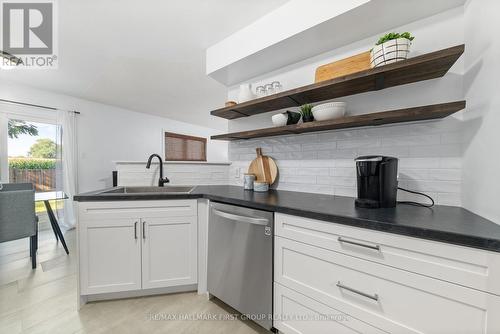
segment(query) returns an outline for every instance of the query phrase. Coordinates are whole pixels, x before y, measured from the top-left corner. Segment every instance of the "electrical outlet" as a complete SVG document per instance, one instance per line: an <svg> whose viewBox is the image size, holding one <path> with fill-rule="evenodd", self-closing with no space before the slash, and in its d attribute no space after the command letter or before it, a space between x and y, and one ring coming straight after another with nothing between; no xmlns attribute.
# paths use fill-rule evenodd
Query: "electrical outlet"
<svg viewBox="0 0 500 334"><path fill-rule="evenodd" d="M240 177L240 168L236 168L235 171L235 173L234 174L236 179L239 179Z"/></svg>

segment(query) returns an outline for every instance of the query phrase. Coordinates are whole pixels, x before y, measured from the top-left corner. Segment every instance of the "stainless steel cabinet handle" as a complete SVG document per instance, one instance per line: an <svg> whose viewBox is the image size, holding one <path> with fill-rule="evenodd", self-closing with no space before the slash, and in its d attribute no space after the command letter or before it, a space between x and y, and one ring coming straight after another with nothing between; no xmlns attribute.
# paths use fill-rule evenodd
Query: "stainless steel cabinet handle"
<svg viewBox="0 0 500 334"><path fill-rule="evenodd" d="M269 221L267 219L261 218L256 218L245 216L238 215L222 211L212 208L212 212L216 215L221 217L235 221L248 223L252 224L263 225L268 225Z"/></svg>
<svg viewBox="0 0 500 334"><path fill-rule="evenodd" d="M135 239L139 238L137 236L137 226L138 222L136 221L134 224L134 237Z"/></svg>
<svg viewBox="0 0 500 334"><path fill-rule="evenodd" d="M341 289L343 289L349 291L367 298L371 299L375 301L378 301L379 297L378 294L373 294L373 295L365 293L356 289L343 285L339 280L336 285L338 287Z"/></svg>
<svg viewBox="0 0 500 334"><path fill-rule="evenodd" d="M146 221L143 221L142 224L142 233L143 239L146 239L145 227Z"/></svg>
<svg viewBox="0 0 500 334"><path fill-rule="evenodd" d="M378 245L369 245L353 241L346 240L341 237L338 237L338 241L341 243L345 243L354 245L358 246L375 250L380 251L380 246Z"/></svg>

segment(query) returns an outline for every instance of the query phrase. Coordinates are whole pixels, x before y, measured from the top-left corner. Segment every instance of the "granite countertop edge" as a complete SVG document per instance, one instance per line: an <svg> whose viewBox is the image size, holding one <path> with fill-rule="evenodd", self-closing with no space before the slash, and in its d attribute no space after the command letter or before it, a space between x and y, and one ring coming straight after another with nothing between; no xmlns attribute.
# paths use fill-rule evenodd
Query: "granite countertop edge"
<svg viewBox="0 0 500 334"><path fill-rule="evenodd" d="M198 199L203 198L215 201L257 209L292 215L350 226L417 238L435 241L496 252L500 252L500 238L472 235L465 232L457 233L456 231L428 228L416 225L402 225L381 219L376 219L357 217L340 213L324 212L304 207L292 207L282 203L274 204L262 202L262 197L258 202L257 200L237 198L233 196L214 193L213 188L224 187L231 191L239 190L243 191L242 187L230 186L198 186L190 194L165 194L161 193L139 194L100 194L107 189L80 194L73 197L74 201L81 202L153 200L182 199ZM498 227L498 233L500 237L500 226L462 208L448 207L450 208L459 209L469 216L477 219L482 224L490 223ZM273 194L288 193L296 193L294 192L273 190ZM324 197L329 195L311 194L306 194L310 197ZM343 197L337 196L329 196L333 199ZM412 210L419 210L424 208L412 208Z"/></svg>

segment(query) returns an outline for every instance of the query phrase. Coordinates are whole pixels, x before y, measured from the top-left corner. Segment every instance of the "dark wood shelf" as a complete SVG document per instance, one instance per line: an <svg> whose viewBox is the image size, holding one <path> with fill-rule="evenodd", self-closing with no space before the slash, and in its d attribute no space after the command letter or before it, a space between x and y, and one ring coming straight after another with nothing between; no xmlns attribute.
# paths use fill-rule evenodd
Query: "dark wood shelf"
<svg viewBox="0 0 500 334"><path fill-rule="evenodd" d="M275 110L299 106L306 103L312 103L377 90L437 78L444 76L465 50L464 44L418 56L406 60L356 73L326 81L305 86L231 106L211 111L212 115L228 119L233 119L250 116Z"/></svg>
<svg viewBox="0 0 500 334"><path fill-rule="evenodd" d="M458 101L454 102L431 105L372 113L345 117L337 119L324 121L316 121L280 127L276 127L233 133L210 136L214 140L237 140L295 134L330 130L383 125L389 124L436 119L443 118L461 110L466 107L466 101Z"/></svg>

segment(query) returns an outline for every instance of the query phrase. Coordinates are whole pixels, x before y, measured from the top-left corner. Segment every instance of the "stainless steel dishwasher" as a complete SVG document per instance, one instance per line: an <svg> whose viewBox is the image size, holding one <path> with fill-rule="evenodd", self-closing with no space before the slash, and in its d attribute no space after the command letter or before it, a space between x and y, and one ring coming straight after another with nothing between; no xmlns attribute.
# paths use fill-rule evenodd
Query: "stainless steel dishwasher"
<svg viewBox="0 0 500 334"><path fill-rule="evenodd" d="M208 235L208 292L267 329L272 329L273 299L273 236L274 224L273 213L236 206L211 202Z"/></svg>

